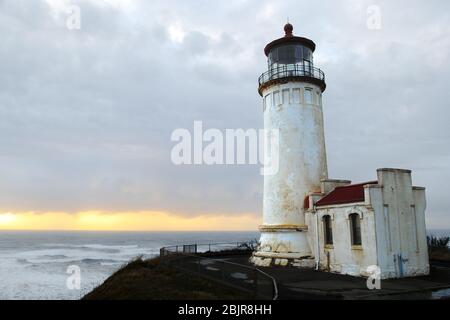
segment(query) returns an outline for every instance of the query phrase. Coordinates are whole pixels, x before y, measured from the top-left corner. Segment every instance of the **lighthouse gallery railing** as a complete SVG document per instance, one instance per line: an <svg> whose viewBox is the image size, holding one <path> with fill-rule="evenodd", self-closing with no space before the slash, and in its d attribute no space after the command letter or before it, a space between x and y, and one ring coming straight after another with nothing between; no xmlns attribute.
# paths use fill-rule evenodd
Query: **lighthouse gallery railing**
<svg viewBox="0 0 450 320"><path fill-rule="evenodd" d="M316 79L321 81L325 81L325 75L323 71L318 68L305 64L289 64L271 68L260 76L258 81L260 86L270 81L284 78L293 77L308 77Z"/></svg>

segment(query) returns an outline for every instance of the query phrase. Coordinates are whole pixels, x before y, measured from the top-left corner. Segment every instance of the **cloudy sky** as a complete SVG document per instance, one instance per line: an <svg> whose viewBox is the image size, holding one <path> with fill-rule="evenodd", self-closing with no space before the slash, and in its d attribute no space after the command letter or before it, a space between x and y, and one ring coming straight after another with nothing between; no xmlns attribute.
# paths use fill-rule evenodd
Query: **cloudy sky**
<svg viewBox="0 0 450 320"><path fill-rule="evenodd" d="M376 169L384 166L413 169L413 184L427 187L427 223L429 228L450 228L450 202L448 192L450 177L450 6L448 1L375 0L303 1L229 0L225 1L53 0L0 0L0 229L203 229L257 229L262 209L262 177L257 166L176 166L170 161L171 133L178 128L192 129L194 120L201 120L206 128L262 128L261 99L257 92L257 78L267 68L263 48L270 41L283 35L282 28L288 16L296 35L306 36L316 42L315 64L326 73L328 87L323 97L329 177L365 181L376 179ZM66 26L72 16L71 5L79 6L81 15L81 29L71 29ZM380 29L368 28L372 12L368 8L375 5L381 15Z"/></svg>

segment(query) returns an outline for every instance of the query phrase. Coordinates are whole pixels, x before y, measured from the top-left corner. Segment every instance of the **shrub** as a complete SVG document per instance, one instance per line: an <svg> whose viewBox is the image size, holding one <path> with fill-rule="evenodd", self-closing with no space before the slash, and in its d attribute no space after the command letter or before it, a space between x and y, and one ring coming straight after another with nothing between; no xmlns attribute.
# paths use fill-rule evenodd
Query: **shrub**
<svg viewBox="0 0 450 320"><path fill-rule="evenodd" d="M249 241L248 242L242 243L239 246L240 249L245 250L251 251L255 251L258 245L258 241L255 239Z"/></svg>
<svg viewBox="0 0 450 320"><path fill-rule="evenodd" d="M432 235L427 237L427 242L429 250L435 249L439 249L448 248L448 247L450 241L450 237L437 237Z"/></svg>

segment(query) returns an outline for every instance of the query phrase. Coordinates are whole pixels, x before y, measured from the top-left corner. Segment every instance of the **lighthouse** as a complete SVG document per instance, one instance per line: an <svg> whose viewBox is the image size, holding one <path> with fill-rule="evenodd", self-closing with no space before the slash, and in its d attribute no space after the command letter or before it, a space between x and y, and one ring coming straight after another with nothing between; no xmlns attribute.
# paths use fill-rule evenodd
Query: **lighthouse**
<svg viewBox="0 0 450 320"><path fill-rule="evenodd" d="M278 265L299 264L312 260L314 244L309 241L304 203L310 194L321 193L321 181L328 179L322 106L322 95L326 87L324 72L314 66L313 54L316 46L312 40L294 35L292 25L288 23L284 28L285 35L269 43L264 50L268 63L268 70L259 77L259 86L258 91L263 100L264 129L269 130L278 130L279 169L276 173L264 176L263 213L263 223L260 227L261 235L259 249L252 255L252 262L257 265Z"/></svg>
<svg viewBox="0 0 450 320"><path fill-rule="evenodd" d="M305 268L314 267L318 270L364 277L374 276L383 279L429 275L429 263L425 219L426 200L425 188L412 184L411 170L395 168L379 168L376 173L376 179L360 183L353 183L349 180L328 179L324 132L322 96L326 88L324 73L314 65L315 43L309 39L293 35L293 26L289 23L284 26L285 35L269 43L264 49L268 60L268 70L259 77L259 93L263 99L263 115L266 132L276 132L277 140L267 145L268 149L277 150L277 169L264 175L263 222L260 227L261 237L258 247L251 257L251 262L258 266L278 265Z"/></svg>

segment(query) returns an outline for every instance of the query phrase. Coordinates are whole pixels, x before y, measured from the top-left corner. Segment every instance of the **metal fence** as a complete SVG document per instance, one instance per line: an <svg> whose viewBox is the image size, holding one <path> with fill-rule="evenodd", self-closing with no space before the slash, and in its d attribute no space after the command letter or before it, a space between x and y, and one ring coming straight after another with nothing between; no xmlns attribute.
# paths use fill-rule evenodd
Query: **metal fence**
<svg viewBox="0 0 450 320"><path fill-rule="evenodd" d="M277 284L274 278L261 270L253 266L236 263L228 260L226 256L231 252L235 255L244 255L249 252L248 246L244 243L213 243L209 244L196 244L180 245L161 248L160 251L161 262L183 271L229 286L254 296L255 298L276 300L278 297L278 291ZM223 252L222 258L218 255Z"/></svg>
<svg viewBox="0 0 450 320"><path fill-rule="evenodd" d="M160 249L160 253L162 252L167 254L174 253L195 253L193 254L202 253L208 253L221 252L229 250L238 251L245 251L249 249L249 242L227 242L225 243L217 243L195 244L186 244L176 245L164 247Z"/></svg>

